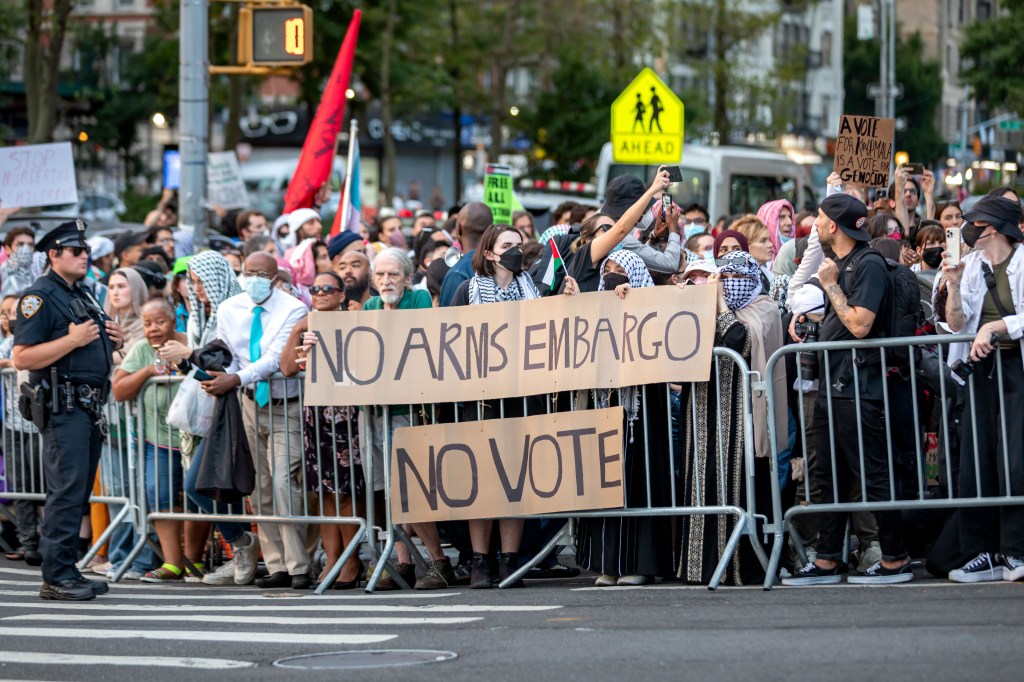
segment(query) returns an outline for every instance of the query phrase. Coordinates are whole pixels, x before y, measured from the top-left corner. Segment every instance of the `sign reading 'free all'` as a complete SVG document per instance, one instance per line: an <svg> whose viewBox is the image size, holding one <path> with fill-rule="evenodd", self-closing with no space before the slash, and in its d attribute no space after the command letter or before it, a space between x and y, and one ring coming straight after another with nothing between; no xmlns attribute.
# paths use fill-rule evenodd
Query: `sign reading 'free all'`
<svg viewBox="0 0 1024 682"><path fill-rule="evenodd" d="M623 437L624 413L621 407L558 413L528 417L401 428L395 430L391 464L391 503L394 523L476 519L613 508L624 506L623 465Z"/></svg>

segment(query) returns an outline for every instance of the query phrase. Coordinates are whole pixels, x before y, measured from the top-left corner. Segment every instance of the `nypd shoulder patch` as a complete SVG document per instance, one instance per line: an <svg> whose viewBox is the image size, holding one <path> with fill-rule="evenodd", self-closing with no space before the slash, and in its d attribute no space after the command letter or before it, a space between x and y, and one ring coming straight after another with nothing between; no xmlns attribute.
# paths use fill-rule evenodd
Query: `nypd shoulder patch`
<svg viewBox="0 0 1024 682"><path fill-rule="evenodd" d="M39 296L33 295L27 295L22 298L20 305L20 310L23 317L27 319L32 317L37 313L41 306L42 300Z"/></svg>

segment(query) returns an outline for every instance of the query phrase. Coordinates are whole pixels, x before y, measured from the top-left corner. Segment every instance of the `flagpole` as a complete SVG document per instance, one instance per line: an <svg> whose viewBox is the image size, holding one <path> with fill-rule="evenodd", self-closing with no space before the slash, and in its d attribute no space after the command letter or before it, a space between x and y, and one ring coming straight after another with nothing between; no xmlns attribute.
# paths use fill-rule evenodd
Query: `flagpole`
<svg viewBox="0 0 1024 682"><path fill-rule="evenodd" d="M351 184L351 180L353 175L354 151L358 133L358 123L354 116L350 124L350 128L349 145L347 157L346 172L344 182L344 193L342 197L342 218L339 228L339 232L347 229L351 218L350 211L350 206L354 205L350 198Z"/></svg>

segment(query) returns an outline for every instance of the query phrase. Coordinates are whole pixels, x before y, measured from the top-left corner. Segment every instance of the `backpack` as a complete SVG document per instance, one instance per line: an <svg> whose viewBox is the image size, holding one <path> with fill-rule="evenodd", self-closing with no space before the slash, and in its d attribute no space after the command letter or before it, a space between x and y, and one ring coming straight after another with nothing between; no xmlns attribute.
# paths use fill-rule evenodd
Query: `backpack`
<svg viewBox="0 0 1024 682"><path fill-rule="evenodd" d="M882 324L878 331L881 338L915 337L925 321L920 298L920 289L916 276L909 268L883 256L879 251L869 247L847 265L846 272L855 270L861 259L871 255L881 258L886 266L890 294L881 313ZM902 370L909 370L911 347L891 347L886 349L886 366Z"/></svg>

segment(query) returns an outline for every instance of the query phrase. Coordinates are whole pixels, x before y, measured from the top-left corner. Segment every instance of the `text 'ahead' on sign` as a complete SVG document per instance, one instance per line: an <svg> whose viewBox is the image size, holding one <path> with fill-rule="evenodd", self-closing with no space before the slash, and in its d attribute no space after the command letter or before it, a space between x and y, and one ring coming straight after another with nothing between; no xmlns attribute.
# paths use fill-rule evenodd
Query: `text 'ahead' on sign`
<svg viewBox="0 0 1024 682"><path fill-rule="evenodd" d="M676 164L681 160L684 135L684 106L682 102L652 69L645 67L617 98L611 107L611 134L614 160L619 163L653 165L665 163Z"/></svg>

